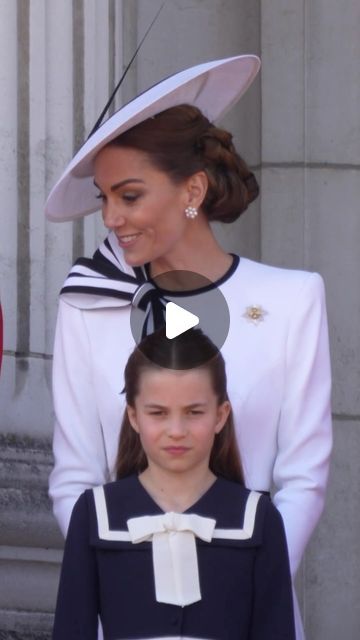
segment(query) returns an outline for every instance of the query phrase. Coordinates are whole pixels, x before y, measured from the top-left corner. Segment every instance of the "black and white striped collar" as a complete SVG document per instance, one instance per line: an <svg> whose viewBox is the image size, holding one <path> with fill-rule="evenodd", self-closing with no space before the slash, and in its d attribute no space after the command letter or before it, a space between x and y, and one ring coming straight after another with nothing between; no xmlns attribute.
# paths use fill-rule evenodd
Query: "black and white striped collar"
<svg viewBox="0 0 360 640"><path fill-rule="evenodd" d="M125 262L119 248L115 235L111 232L106 239L95 252L92 258L79 258L72 267L60 293L61 298L73 306L85 309L124 306L132 303L134 295L148 280L145 268L141 267L130 268Z"/></svg>

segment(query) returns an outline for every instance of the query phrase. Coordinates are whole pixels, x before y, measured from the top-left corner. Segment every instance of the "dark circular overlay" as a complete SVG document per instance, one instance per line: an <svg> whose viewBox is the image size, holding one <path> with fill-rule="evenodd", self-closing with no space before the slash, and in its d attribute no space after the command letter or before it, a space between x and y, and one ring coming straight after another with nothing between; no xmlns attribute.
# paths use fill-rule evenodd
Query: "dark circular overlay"
<svg viewBox="0 0 360 640"><path fill-rule="evenodd" d="M150 334L165 326L166 304L172 302L199 318L199 322L195 329L200 329L210 340L217 349L221 350L228 334L230 323L230 315L227 303L222 293L210 280L194 272L178 270L167 272L153 278L139 290L139 294L134 296L135 306L132 306L130 321L132 334L137 345L141 348L144 334ZM161 353L145 354L159 366L176 369L192 368L204 364L209 358L209 349L204 348L203 350L193 349L193 354L187 352L186 365L174 363L165 365ZM163 330L163 340L177 340L185 349L189 350L191 341L187 331L183 332L178 338L166 338ZM169 345L165 345L164 351L166 352Z"/></svg>

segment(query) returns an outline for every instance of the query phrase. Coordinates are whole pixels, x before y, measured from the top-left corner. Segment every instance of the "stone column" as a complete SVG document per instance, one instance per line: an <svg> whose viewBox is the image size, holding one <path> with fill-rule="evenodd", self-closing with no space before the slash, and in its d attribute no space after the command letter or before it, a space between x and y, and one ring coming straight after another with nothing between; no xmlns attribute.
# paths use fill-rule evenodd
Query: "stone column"
<svg viewBox="0 0 360 640"><path fill-rule="evenodd" d="M357 638L360 627L360 605L359 601L360 563L358 489L360 485L359 459L360 441L360 411L359 322L360 300L359 274L360 270L360 220L359 211L360 189L360 113L359 109L360 65L360 4L355 1L339 3L334 0L274 0L261 2L262 98L262 168L261 257L264 262L318 271L324 276L327 291L334 384L333 400L335 443L327 504L323 518L311 542L300 573L299 588L307 635L309 640L331 640Z"/></svg>
<svg viewBox="0 0 360 640"><path fill-rule="evenodd" d="M101 224L94 218L83 223L58 225L46 223L44 216L44 202L47 194L93 124L107 98L122 64L122 5L121 1L71 0L0 0L0 183L2 207L0 241L0 283L4 317L4 356L0 384L0 637L42 640L49 637L55 600L63 542L52 515L47 493L47 480L52 464L50 445L53 419L51 397L51 364L58 291L73 260L79 253L91 253L99 240Z"/></svg>

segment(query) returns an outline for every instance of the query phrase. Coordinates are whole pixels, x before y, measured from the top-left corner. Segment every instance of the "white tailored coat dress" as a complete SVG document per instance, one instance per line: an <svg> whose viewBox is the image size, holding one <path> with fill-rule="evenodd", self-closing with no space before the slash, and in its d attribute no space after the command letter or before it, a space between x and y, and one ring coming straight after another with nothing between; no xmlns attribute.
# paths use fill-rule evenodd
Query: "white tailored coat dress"
<svg viewBox="0 0 360 640"><path fill-rule="evenodd" d="M271 267L241 257L218 285L228 304L230 313L230 329L222 350L226 365L229 397L233 407L236 431L244 469L246 486L251 489L272 492L273 501L283 518L287 538L291 571L295 574L307 543L322 513L332 443L330 401L330 370L327 323L322 277L315 273ZM50 478L50 494L54 504L54 513L65 535L73 506L81 493L87 488L106 483L113 477L113 467L117 451L119 430L124 409L124 366L134 347L129 318L131 306L113 298L71 294L60 299L54 351L53 389L56 418L54 437L55 466ZM112 241L112 248L121 269L130 274L133 270L125 263L120 247ZM263 310L260 320L253 323L247 310L254 305Z"/></svg>

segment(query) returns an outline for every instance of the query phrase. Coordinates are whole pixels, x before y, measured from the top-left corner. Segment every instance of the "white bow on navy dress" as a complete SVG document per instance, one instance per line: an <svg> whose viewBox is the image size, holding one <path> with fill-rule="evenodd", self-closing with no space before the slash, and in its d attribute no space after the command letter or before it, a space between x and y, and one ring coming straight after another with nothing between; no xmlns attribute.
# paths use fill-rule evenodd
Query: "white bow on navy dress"
<svg viewBox="0 0 360 640"><path fill-rule="evenodd" d="M156 599L159 602L181 606L185 606L201 600L201 596L195 536L209 543L213 537L216 520L198 515L169 512L161 515L151 516L143 516L129 519L127 523L131 541L135 544L151 540L152 546Z"/></svg>

